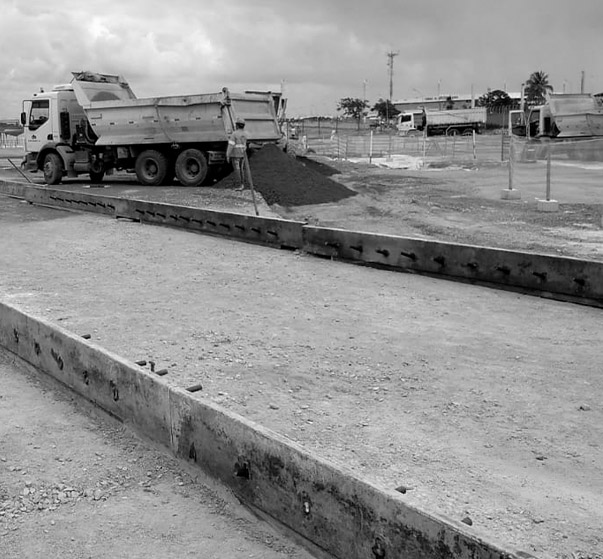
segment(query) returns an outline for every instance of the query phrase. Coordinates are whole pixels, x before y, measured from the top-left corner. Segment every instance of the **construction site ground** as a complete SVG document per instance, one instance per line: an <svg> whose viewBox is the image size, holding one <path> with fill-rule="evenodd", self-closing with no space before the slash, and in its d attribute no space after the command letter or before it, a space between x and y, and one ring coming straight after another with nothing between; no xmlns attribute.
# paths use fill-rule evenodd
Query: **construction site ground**
<svg viewBox="0 0 603 559"><path fill-rule="evenodd" d="M199 394L282 434L386 488L405 486L407 503L459 520L470 518L475 533L542 557L600 559L603 553L603 426L600 309L408 274L388 272L188 232L88 214L38 208L4 196L0 200L0 291L4 300L79 334L90 333L95 342L131 360L150 359L169 370L168 379L176 386L204 385ZM315 158L300 161L327 174L358 193L337 203L286 208L257 201L260 215L299 219L321 225L565 255L600 260L602 253L600 181L581 178L579 171L568 169L559 213L537 213L535 201L543 190L543 183L523 184L521 201L500 201L500 191L508 185L504 165L441 164L418 171L394 170ZM129 177L121 177L98 193L247 213L254 212L250 193L221 188L142 188ZM84 179L69 181L60 188L79 189L90 187ZM16 171L4 170L1 178L18 178Z"/></svg>
<svg viewBox="0 0 603 559"><path fill-rule="evenodd" d="M195 469L167 455L164 450L138 438L122 425L94 407L74 398L64 387L0 349L0 556L4 559L40 559L49 557L83 559L181 559L185 557L281 559L285 558L310 559L311 555L245 509L233 496Z"/></svg>

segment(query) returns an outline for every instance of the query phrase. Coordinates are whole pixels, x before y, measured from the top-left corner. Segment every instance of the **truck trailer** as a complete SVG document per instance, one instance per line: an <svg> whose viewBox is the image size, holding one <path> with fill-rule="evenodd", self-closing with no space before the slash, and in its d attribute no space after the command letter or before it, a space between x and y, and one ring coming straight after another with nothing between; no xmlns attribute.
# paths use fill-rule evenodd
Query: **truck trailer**
<svg viewBox="0 0 603 559"><path fill-rule="evenodd" d="M422 132L429 136L446 134L450 135L479 133L485 128L487 116L487 110L484 106L466 109L432 110L422 109L402 112L398 116L397 128L401 135L410 135Z"/></svg>
<svg viewBox="0 0 603 559"><path fill-rule="evenodd" d="M536 158L544 157L551 148L558 155L564 155L571 159L588 160L603 160L603 97L584 93L557 94L551 93L544 104L528 108L527 110L515 110L509 112L509 134L526 138L528 151L536 154Z"/></svg>
<svg viewBox="0 0 603 559"><path fill-rule="evenodd" d="M42 171L47 184L59 184L63 178L88 174L92 182L100 182L105 176L121 170L135 173L140 184L154 186L172 183L174 176L182 186L197 186L206 184L224 168L227 142L238 118L244 119L251 147L260 147L266 143L275 143L284 148L285 142L278 117L285 105L280 93L268 92L231 93L226 87L217 93L158 97L140 99L135 96L127 82L120 76L87 72L73 72L73 80L68 84L55 86L52 91L36 93L30 98L23 101L21 120L24 130L26 154L23 164L25 171Z"/></svg>

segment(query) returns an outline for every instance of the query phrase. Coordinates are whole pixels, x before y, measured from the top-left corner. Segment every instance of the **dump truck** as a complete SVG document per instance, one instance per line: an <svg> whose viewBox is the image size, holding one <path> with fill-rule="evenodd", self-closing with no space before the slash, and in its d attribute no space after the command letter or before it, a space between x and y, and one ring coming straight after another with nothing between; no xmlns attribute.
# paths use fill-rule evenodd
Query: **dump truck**
<svg viewBox="0 0 603 559"><path fill-rule="evenodd" d="M72 72L73 78L69 84L55 86L52 91L35 93L32 97L23 101L21 120L24 130L26 153L22 167L33 172L42 171L47 184L58 184L65 178L87 173L94 184L115 171L133 172L142 185L154 186L172 183L175 177L182 186L197 186L209 183L225 166L225 156L228 139L238 118L245 119L250 145L257 148L267 143L275 143L284 148L284 138L278 116L284 105L281 94L273 92L232 93L226 87L217 93L141 98L137 98L127 82L121 76L88 72Z"/></svg>
<svg viewBox="0 0 603 559"><path fill-rule="evenodd" d="M509 112L509 135L525 137L527 141L526 150L539 159L552 149L556 155L565 155L570 158L584 160L603 160L603 97L584 93L549 93L544 104L528 108L527 110L514 110Z"/></svg>
<svg viewBox="0 0 603 559"><path fill-rule="evenodd" d="M487 110L484 106L475 108L442 110L431 110L419 109L400 113L397 118L397 129L401 135L412 135L420 132L429 135L453 135L479 133L485 128L487 116Z"/></svg>

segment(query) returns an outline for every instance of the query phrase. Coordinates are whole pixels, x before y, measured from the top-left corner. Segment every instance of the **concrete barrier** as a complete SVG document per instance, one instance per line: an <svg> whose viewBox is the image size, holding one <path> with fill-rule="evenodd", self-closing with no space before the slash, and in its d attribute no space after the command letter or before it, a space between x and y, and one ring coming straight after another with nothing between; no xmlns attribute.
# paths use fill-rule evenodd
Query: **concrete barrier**
<svg viewBox="0 0 603 559"><path fill-rule="evenodd" d="M495 285L499 287L516 288L540 294L565 297L570 300L599 306L603 304L603 263L570 258L484 247L327 228L307 226L303 227L304 249L313 254L374 265L391 269L421 273L447 278Z"/></svg>
<svg viewBox="0 0 603 559"><path fill-rule="evenodd" d="M336 466L282 437L229 411L180 389L169 387L164 379L44 320L37 319L5 303L0 302L0 344L38 369L47 373L148 437L166 446L181 458L192 461L232 489L241 500L279 522L318 548L338 559L391 559L401 557L408 559L524 559L530 554L509 550L489 541L475 529L405 504L402 494L370 484L344 468Z"/></svg>
<svg viewBox="0 0 603 559"><path fill-rule="evenodd" d="M295 249L301 247L303 222L299 222L234 213L222 212L155 202L98 195L84 192L75 192L44 187L39 187L8 181L0 181L0 192L27 200L33 203L105 214L117 217L122 217L154 224L184 228L200 232L243 240L249 242L277 247Z"/></svg>
<svg viewBox="0 0 603 559"><path fill-rule="evenodd" d="M23 183L0 181L0 191L35 203L95 212L157 224L183 228L279 248L303 250L311 254L403 271L425 274L446 279L467 281L595 306L603 306L603 262L589 261L573 258L427 240L346 230L310 226L300 222L151 202L30 186Z"/></svg>

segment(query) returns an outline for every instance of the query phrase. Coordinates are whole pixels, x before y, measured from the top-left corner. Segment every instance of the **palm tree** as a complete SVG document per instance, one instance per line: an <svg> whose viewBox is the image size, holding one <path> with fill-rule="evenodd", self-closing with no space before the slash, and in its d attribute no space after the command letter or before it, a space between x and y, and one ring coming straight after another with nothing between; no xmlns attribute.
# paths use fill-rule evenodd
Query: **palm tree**
<svg viewBox="0 0 603 559"><path fill-rule="evenodd" d="M548 74L542 71L537 71L532 73L526 83L525 94L526 92L526 101L528 105L536 105L543 104L546 99L546 94L553 91L553 86L548 83Z"/></svg>

